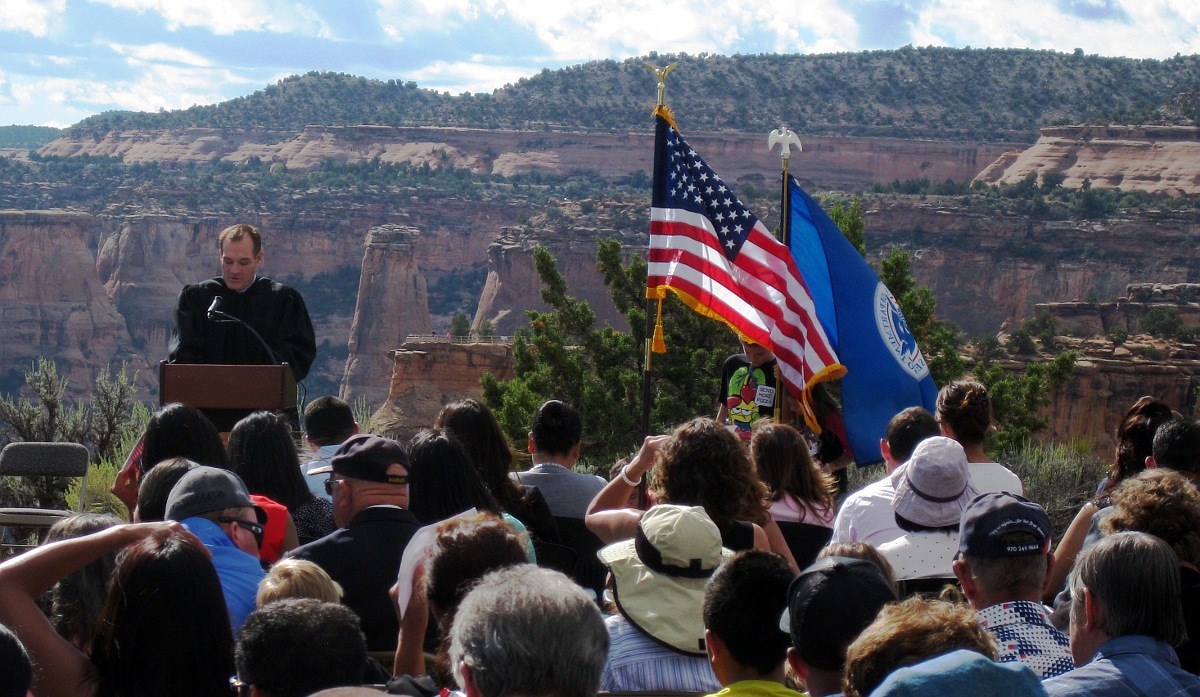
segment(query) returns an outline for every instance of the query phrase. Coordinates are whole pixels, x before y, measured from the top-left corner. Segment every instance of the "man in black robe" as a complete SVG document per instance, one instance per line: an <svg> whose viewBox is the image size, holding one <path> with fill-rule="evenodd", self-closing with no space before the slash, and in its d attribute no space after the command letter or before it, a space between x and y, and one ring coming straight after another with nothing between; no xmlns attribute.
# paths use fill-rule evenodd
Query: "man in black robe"
<svg viewBox="0 0 1200 697"><path fill-rule="evenodd" d="M180 294L174 312L176 326L171 338L169 361L175 363L223 364L244 365L288 363L297 381L306 377L316 354L315 332L302 296L293 288L257 275L263 261L261 235L254 226L237 223L221 231L219 242L222 276L184 287ZM243 321L255 330L270 348L275 361L247 328L236 322L210 320L207 315L214 298L221 297L220 311Z"/></svg>

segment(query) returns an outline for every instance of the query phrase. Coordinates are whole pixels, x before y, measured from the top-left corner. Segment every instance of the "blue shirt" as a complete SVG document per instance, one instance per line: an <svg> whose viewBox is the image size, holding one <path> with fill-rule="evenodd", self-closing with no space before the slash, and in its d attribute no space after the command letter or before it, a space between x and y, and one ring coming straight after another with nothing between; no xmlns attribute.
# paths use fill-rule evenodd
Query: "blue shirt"
<svg viewBox="0 0 1200 697"><path fill-rule="evenodd" d="M1101 646L1091 662L1061 676L1043 681L1043 686L1051 697L1159 697L1200 696L1200 678L1181 669L1175 651L1167 643L1142 635L1129 635L1112 639Z"/></svg>
<svg viewBox="0 0 1200 697"><path fill-rule="evenodd" d="M255 599L259 582L265 575L258 559L238 548L219 526L205 517L189 517L180 522L199 539L212 554L212 562L221 585L229 615L232 630L235 637L248 616L255 608Z"/></svg>
<svg viewBox="0 0 1200 697"><path fill-rule="evenodd" d="M609 655L601 674L601 691L630 691L714 693L723 689L713 672L707 656L687 655L671 649L653 640L620 615L612 615L604 618L610 639Z"/></svg>

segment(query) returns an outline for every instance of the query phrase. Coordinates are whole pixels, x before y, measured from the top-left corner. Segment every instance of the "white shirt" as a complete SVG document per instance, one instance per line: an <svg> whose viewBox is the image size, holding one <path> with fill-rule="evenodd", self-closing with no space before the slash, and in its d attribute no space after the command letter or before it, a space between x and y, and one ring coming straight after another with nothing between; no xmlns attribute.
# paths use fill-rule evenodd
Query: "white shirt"
<svg viewBox="0 0 1200 697"><path fill-rule="evenodd" d="M865 541L878 548L882 545L902 537L905 533L896 524L892 502L895 493L889 476L885 476L849 495L843 503L836 517L833 527L832 543L842 543Z"/></svg>
<svg viewBox="0 0 1200 697"><path fill-rule="evenodd" d="M929 578L954 578L952 563L959 547L959 532L937 532L927 531L925 532L904 533L903 537L879 546L878 550L893 566L897 580Z"/></svg>
<svg viewBox="0 0 1200 697"><path fill-rule="evenodd" d="M979 493L1000 492L1006 492L1018 495L1023 495L1023 485L1018 476L1002 464L994 462L969 463L970 483Z"/></svg>

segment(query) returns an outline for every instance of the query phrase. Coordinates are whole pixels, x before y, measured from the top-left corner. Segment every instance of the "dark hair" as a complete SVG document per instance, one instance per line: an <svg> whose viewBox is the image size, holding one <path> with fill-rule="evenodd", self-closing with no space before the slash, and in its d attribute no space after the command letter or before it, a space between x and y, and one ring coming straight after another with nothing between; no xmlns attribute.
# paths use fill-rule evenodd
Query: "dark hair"
<svg viewBox="0 0 1200 697"><path fill-rule="evenodd" d="M525 544L520 534L509 524L494 514L484 513L473 518L450 520L438 526L436 539L427 559L424 591L431 608L438 616L440 646L435 663L435 675L441 685L449 685L453 682L447 658L450 628L459 603L482 577L494 570L528 562Z"/></svg>
<svg viewBox="0 0 1200 697"><path fill-rule="evenodd" d="M167 500L174 485L190 470L201 465L184 457L175 457L162 461L146 474L139 484L136 507L139 522L153 522L166 520L165 508Z"/></svg>
<svg viewBox="0 0 1200 697"><path fill-rule="evenodd" d="M1110 493L1118 483L1144 470L1147 456L1151 456L1154 436L1158 428L1173 417L1171 409L1164 403L1149 396L1142 396L1127 411L1122 421L1117 427L1114 433L1116 444L1114 459L1109 469L1103 488L1105 494Z"/></svg>
<svg viewBox="0 0 1200 697"><path fill-rule="evenodd" d="M172 403L162 407L149 419L143 437L143 449L140 468L143 475L161 461L175 457L184 457L203 465L225 468L228 464L225 447L215 426L198 409L178 403Z"/></svg>
<svg viewBox="0 0 1200 697"><path fill-rule="evenodd" d="M909 407L896 414L887 424L884 436L893 459L900 462L907 461L919 443L929 437L939 435L940 431L935 417L923 407Z"/></svg>
<svg viewBox="0 0 1200 697"><path fill-rule="evenodd" d="M939 421L950 426L956 440L965 445L981 444L990 430L992 417L990 399L985 387L979 382L964 380L957 380L948 384L940 390L936 402L937 417Z"/></svg>
<svg viewBox="0 0 1200 697"><path fill-rule="evenodd" d="M229 436L229 469L242 479L250 493L264 495L294 511L315 497L303 481L296 446L289 424L284 418L273 412L257 411L242 419L235 424Z"/></svg>
<svg viewBox="0 0 1200 697"><path fill-rule="evenodd" d="M0 624L0 664L4 669L0 674L0 697L26 697L33 681L32 663L26 649L16 635L4 625Z"/></svg>
<svg viewBox="0 0 1200 697"><path fill-rule="evenodd" d="M683 505L700 505L719 527L741 519L763 522L768 518L764 501L768 490L755 473L746 448L738 437L709 417L698 417L678 427L659 451L653 470L653 493L659 502Z"/></svg>
<svg viewBox="0 0 1200 697"><path fill-rule="evenodd" d="M59 636L77 641L77 645L85 646L95 636L102 607L107 596L109 580L116 565L117 551L113 550L98 557L80 569L60 579L50 590L50 619ZM56 521L47 532L43 544L82 536L118 525L121 521L109 514L91 513L79 513Z"/></svg>
<svg viewBox="0 0 1200 697"><path fill-rule="evenodd" d="M321 396L309 403L304 411L304 424L306 435L318 446L340 444L355 433L356 424L352 410L346 402L334 396Z"/></svg>
<svg viewBox="0 0 1200 697"><path fill-rule="evenodd" d="M289 598L271 602L251 613L242 628L236 651L237 676L246 684L255 686L274 697L302 697L327 688L360 685L363 681L368 656L366 639L360 627L359 617L345 606L309 598Z"/></svg>
<svg viewBox="0 0 1200 697"><path fill-rule="evenodd" d="M465 399L450 403L441 410L435 422L435 427L446 429L464 446L479 477L504 510L512 511L521 510L527 505L527 495L520 485L509 476L513 466L513 452L492 411L484 404L473 399Z"/></svg>
<svg viewBox="0 0 1200 697"><path fill-rule="evenodd" d="M1200 473L1200 423L1180 416L1176 416L1159 426L1153 438L1152 453L1157 467L1163 467L1193 474Z"/></svg>
<svg viewBox="0 0 1200 697"><path fill-rule="evenodd" d="M812 514L818 515L834 509L835 480L812 462L804 436L794 427L764 419L755 424L751 441L751 456L759 476L770 491L772 501L780 501L785 494L793 496L802 507Z"/></svg>
<svg viewBox="0 0 1200 697"><path fill-rule="evenodd" d="M581 439L583 427L580 414L573 406L559 400L550 400L543 404L535 415L531 431L534 445L538 452L549 455L569 453Z"/></svg>
<svg viewBox="0 0 1200 697"><path fill-rule="evenodd" d="M760 676L768 675L782 666L791 638L778 628L780 617L787 605L787 592L794 575L783 557L761 550L746 550L738 553L718 569L705 589L703 605L704 625L723 641L734 660L757 671Z"/></svg>
<svg viewBox="0 0 1200 697"><path fill-rule="evenodd" d="M480 510L500 514L500 505L483 484L473 467L465 449L446 429L427 429L418 433L409 444L409 510L423 525L441 521L474 507Z"/></svg>
<svg viewBox="0 0 1200 697"><path fill-rule="evenodd" d="M120 555L91 654L102 686L112 693L126 697L170 695L204 697L228 693L228 679L234 670L232 632L221 585L206 549L186 531L162 530L130 546Z"/></svg>
<svg viewBox="0 0 1200 697"><path fill-rule="evenodd" d="M262 249L261 233L257 228L251 225L243 223L239 223L225 227L219 235L218 248L223 251L223 244L227 241L238 241L248 236L251 239L253 252L256 255L260 253Z"/></svg>

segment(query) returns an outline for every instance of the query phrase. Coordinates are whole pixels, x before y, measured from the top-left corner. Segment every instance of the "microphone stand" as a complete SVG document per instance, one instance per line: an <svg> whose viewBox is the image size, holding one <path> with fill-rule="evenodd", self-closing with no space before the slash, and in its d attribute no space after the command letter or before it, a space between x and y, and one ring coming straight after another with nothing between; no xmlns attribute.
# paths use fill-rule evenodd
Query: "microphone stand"
<svg viewBox="0 0 1200 697"><path fill-rule="evenodd" d="M255 329L246 322L238 318L216 309L210 308L207 313L207 317L211 321L222 323L235 323L240 325L249 331L266 351L274 365L282 365L267 343Z"/></svg>

